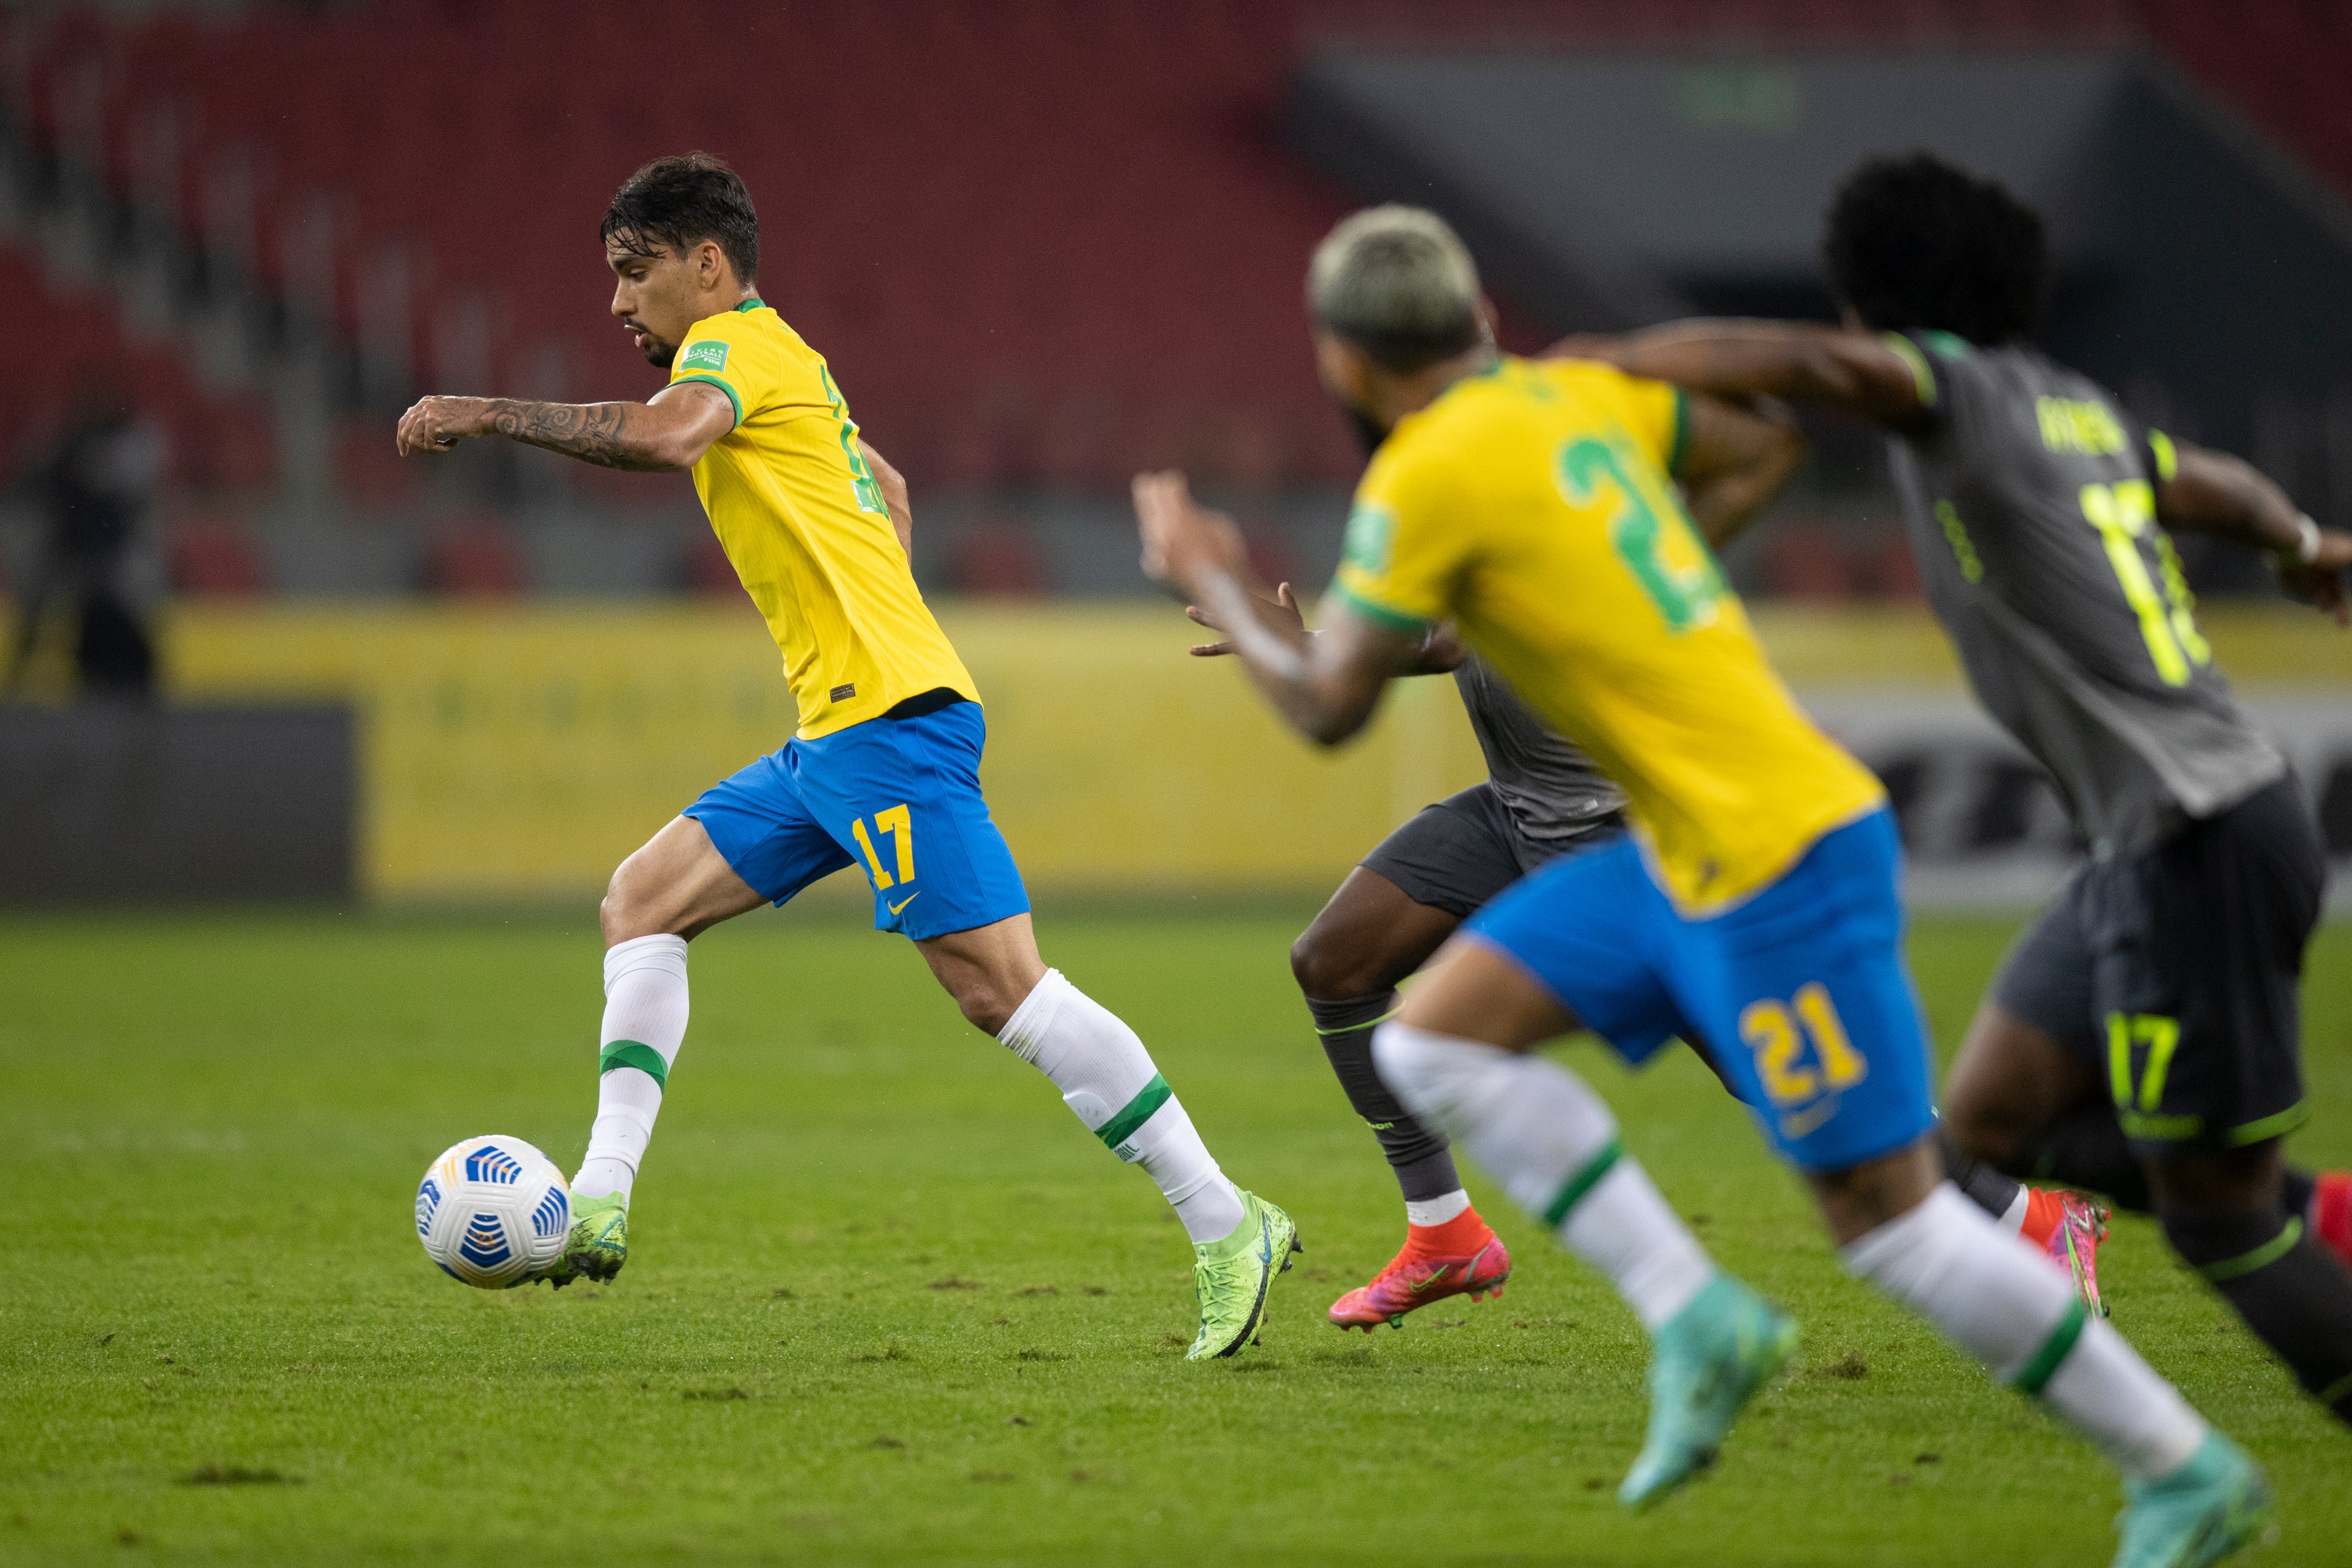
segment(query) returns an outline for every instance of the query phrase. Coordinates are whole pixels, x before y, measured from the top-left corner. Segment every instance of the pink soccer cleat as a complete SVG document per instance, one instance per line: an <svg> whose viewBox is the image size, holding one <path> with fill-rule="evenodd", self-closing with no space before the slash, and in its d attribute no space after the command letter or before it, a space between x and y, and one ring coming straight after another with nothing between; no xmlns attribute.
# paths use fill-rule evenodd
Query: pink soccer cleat
<svg viewBox="0 0 2352 1568"><path fill-rule="evenodd" d="M1370 1283L1343 1294L1328 1310L1329 1322L1343 1330L1360 1326L1369 1333L1382 1321L1400 1328L1407 1312L1445 1298L1466 1293L1475 1301L1498 1293L1510 1274L1510 1258L1503 1241L1470 1210L1442 1227L1417 1228L1404 1247ZM1464 1218L1474 1222L1466 1238L1454 1233Z"/></svg>
<svg viewBox="0 0 2352 1568"><path fill-rule="evenodd" d="M2326 1171L2315 1174L2315 1188L2305 1220L2310 1235L2348 1267L2352 1267L2352 1172Z"/></svg>
<svg viewBox="0 0 2352 1568"><path fill-rule="evenodd" d="M2084 1304L2103 1317L2108 1313L2100 1295L2096 1274L2096 1249L2107 1236L2107 1211L2077 1193L2060 1190L2032 1190L2021 1237L2038 1247L2060 1268L2067 1270Z"/></svg>

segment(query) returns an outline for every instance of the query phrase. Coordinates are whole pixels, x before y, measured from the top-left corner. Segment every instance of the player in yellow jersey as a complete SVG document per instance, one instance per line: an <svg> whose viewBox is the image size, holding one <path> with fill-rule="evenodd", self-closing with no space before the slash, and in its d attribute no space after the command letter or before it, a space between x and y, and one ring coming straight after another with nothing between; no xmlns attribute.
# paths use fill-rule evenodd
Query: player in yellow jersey
<svg viewBox="0 0 2352 1568"><path fill-rule="evenodd" d="M447 451L462 439L499 435L613 467L690 472L719 538L777 642L800 713L795 737L708 791L618 868L601 908L606 950L599 1110L572 1192L574 1218L566 1250L546 1278L611 1278L627 1258L627 1199L688 1022L687 942L703 930L855 864L870 878L877 928L908 936L968 1019L1043 1071L1104 1145L1152 1176L1193 1240L1201 1321L1191 1357L1231 1356L1255 1336L1271 1281L1298 1249L1289 1217L1227 1180L1134 1031L1041 960L1021 879L978 785L985 730L976 686L919 594L906 555L911 527L902 481L861 438L826 362L759 296L757 215L742 182L722 162L700 152L649 162L621 186L601 225L606 259L618 279L611 311L670 383L648 402L579 405L428 396L406 412L397 435L404 455Z"/></svg>
<svg viewBox="0 0 2352 1568"><path fill-rule="evenodd" d="M1496 352L1471 257L1433 214L1390 206L1347 219L1316 254L1307 289L1322 378L1354 418L1384 438L1360 486L1340 570L1312 638L1253 591L1238 531L1190 501L1181 475L1144 475L1135 484L1147 570L1181 590L1227 632L1268 700L1304 735L1334 745L1363 727L1389 679L1415 668L1431 629L1449 622L1540 716L1587 751L1626 791L1629 835L1550 862L1473 916L1375 1040L1378 1069L1407 1107L1436 1122L1579 1255L1608 1274L1653 1335L1649 1437L1619 1496L1643 1506L1709 1461L1738 1410L1793 1350L1795 1324L1714 1265L1621 1145L1609 1110L1578 1078L1532 1050L1575 1027L1590 1028L1634 1062L1677 1035L1702 1038L1774 1145L1803 1173L1850 1268L1920 1312L1977 1358L2073 1420L2137 1479L2174 1472L2218 1436L2049 1270L1939 1177L1923 1023L1903 959L1898 838L1876 780L1809 722L1771 671L1687 509L1759 505L1752 478L1771 449L1763 415L1585 361L1527 362Z"/></svg>

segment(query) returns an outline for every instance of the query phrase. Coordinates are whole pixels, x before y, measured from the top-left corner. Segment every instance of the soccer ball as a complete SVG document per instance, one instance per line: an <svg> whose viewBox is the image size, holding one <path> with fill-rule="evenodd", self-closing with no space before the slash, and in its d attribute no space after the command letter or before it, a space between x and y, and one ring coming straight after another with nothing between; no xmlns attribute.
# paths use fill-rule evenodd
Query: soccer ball
<svg viewBox="0 0 2352 1568"><path fill-rule="evenodd" d="M464 1283L485 1289L504 1289L531 1281L561 1255L572 1221L568 1186L559 1168L533 1145L518 1138L495 1135L468 1138L451 1147L431 1165L417 1189L415 1214L416 1229L426 1255L442 1270Z"/></svg>

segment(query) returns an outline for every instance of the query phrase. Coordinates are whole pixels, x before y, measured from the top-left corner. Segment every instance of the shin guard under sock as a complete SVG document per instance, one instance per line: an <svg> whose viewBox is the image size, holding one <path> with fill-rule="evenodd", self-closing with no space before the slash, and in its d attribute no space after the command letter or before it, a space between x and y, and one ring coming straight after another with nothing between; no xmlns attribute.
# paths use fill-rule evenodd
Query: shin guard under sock
<svg viewBox="0 0 2352 1568"><path fill-rule="evenodd" d="M1423 1202L1458 1192L1462 1185L1445 1134L1408 1112L1381 1080L1372 1062L1373 1030L1396 1009L1397 995L1393 990L1339 1001L1307 998L1320 1041L1350 1105L1374 1132L1407 1203Z"/></svg>

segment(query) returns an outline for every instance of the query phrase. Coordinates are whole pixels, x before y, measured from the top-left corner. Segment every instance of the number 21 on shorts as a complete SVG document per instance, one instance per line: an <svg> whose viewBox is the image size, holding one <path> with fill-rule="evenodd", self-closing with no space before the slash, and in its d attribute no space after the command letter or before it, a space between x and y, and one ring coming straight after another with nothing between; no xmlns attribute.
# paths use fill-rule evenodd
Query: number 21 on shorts
<svg viewBox="0 0 2352 1568"><path fill-rule="evenodd" d="M883 891L915 880L916 874L909 809L903 803L874 814L871 837L865 819L853 819L852 832L869 868L877 889ZM874 839L887 833L894 840L896 876L886 869L876 850Z"/></svg>
<svg viewBox="0 0 2352 1568"><path fill-rule="evenodd" d="M1738 1019L1741 1038L1753 1053L1761 1086L1775 1106L1796 1107L1857 1084L1867 1075L1868 1061L1853 1048L1825 986L1812 981L1799 988L1788 1004L1770 998L1755 1001L1743 1009ZM1812 1043L1812 1063L1804 1061L1806 1038Z"/></svg>

